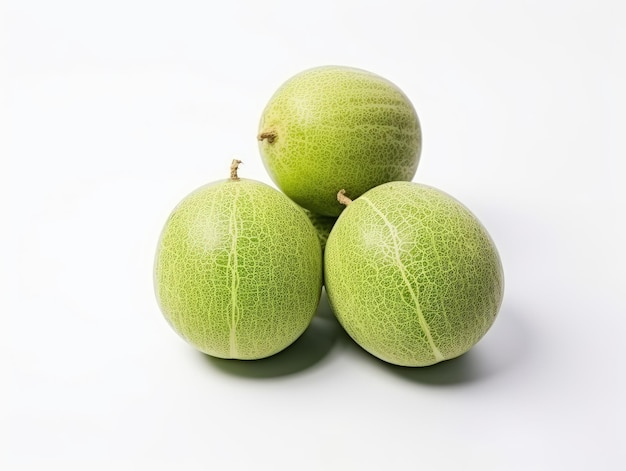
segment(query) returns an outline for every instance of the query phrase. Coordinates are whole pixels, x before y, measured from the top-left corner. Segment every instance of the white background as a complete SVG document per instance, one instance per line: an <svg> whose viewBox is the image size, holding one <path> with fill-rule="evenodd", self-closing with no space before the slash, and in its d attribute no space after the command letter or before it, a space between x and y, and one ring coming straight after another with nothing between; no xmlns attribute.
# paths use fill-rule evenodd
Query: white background
<svg viewBox="0 0 626 471"><path fill-rule="evenodd" d="M626 470L625 217L624 205L626 8L620 1L319 1L305 4L285 1L9 0L0 13L2 37L1 213L1 307L0 468L5 470L218 469ZM424 369L398 368L379 362L352 343L334 321L324 300L310 329L287 351L257 363L210 359L190 348L170 329L158 309L152 287L152 263L159 231L175 204L198 185L226 177L233 156L245 161L239 174L270 183L257 151L256 128L264 105L281 82L304 69L328 63L366 68L395 82L412 99L423 125L424 148L415 180L437 186L461 200L483 221L501 251L507 289L498 320L483 340L462 358Z"/></svg>

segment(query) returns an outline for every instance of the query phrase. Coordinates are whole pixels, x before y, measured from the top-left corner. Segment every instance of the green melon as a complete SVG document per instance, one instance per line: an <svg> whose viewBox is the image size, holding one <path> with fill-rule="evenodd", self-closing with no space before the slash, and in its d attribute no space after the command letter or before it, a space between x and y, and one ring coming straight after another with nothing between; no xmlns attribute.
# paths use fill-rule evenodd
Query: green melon
<svg viewBox="0 0 626 471"><path fill-rule="evenodd" d="M154 270L156 295L162 312L175 331L198 350L216 357L239 359L257 359L273 355L293 343L305 330L313 318L321 295L322 273L322 254L316 231L303 210L283 194L261 182L236 178L236 172L232 179L212 183L198 189L182 200L169 216L159 240Z"/></svg>
<svg viewBox="0 0 626 471"><path fill-rule="evenodd" d="M348 204L333 228L326 245L324 262L326 291L331 305L339 321L351 337L367 351L385 361L402 366L426 366L463 355L482 338L494 322L503 296L503 271L497 250L490 236L475 216L457 200L440 190L420 184L407 182L392 182L374 188Z"/></svg>
<svg viewBox="0 0 626 471"><path fill-rule="evenodd" d="M344 209L336 200L337 191L344 187L353 198L373 187L391 181L411 181L418 165L422 141L420 123L412 103L398 87L384 78L365 70L339 66L323 66L303 71L285 82L274 94L264 109L260 122L258 135L260 152L268 173L280 189L301 206L317 214L336 217Z"/></svg>

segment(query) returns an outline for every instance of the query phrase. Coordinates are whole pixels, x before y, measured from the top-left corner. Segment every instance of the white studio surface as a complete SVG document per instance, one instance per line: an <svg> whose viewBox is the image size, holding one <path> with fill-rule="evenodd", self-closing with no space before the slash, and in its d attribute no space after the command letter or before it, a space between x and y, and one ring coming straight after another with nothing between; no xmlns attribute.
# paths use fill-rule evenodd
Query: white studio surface
<svg viewBox="0 0 626 471"><path fill-rule="evenodd" d="M624 171L626 110L626 6L618 1L414 1L320 1L310 4L274 0L229 2L118 0L104 2L7 0L0 12L2 101L0 136L2 229L0 362L4 381L0 391L0 470L151 469L370 470L626 470L626 344ZM257 124L266 101L281 83L299 71L327 63L368 69L395 82L412 99L422 123L424 146L415 180L440 188L459 199L481 219L499 248L505 272L505 298L497 321L481 342L464 357L424 369L392 367L366 354L341 331L324 300L310 329L287 351L256 363L210 359L185 344L166 323L156 304L152 283L153 252L166 217L180 199L202 184L226 177L231 158L241 158L240 176L270 183L257 150Z"/></svg>

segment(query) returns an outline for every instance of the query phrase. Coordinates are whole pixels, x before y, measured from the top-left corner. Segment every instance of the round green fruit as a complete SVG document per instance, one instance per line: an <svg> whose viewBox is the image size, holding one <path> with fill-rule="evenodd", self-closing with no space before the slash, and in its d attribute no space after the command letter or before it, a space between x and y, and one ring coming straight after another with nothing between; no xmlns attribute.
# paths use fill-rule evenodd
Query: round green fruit
<svg viewBox="0 0 626 471"><path fill-rule="evenodd" d="M384 78L364 70L338 66L325 66L306 70L291 78L279 88L271 98L261 117L258 136L260 152L266 169L279 188L299 205L317 214L337 217L344 208L336 200L337 191L342 188L355 198L371 188L390 181L410 181L415 174L419 161L422 140L419 120L412 103L398 87Z"/></svg>
<svg viewBox="0 0 626 471"><path fill-rule="evenodd" d="M368 352L389 363L405 366L427 366L462 355L478 342L493 324L502 301L504 284L502 267L496 247L485 229L474 215L458 201L440 190L420 184L407 182L391 182L372 189L348 204L333 228L327 242L324 261L326 290L331 305L339 321L351 337Z"/></svg>
<svg viewBox="0 0 626 471"><path fill-rule="evenodd" d="M321 295L322 273L322 254L316 231L303 210L283 194L261 182L236 178L236 168L231 179L212 183L198 189L182 200L169 216L159 240L154 270L156 296L163 314L175 331L198 350L215 357L239 359L258 359L275 354L293 343L305 330L313 318Z"/></svg>

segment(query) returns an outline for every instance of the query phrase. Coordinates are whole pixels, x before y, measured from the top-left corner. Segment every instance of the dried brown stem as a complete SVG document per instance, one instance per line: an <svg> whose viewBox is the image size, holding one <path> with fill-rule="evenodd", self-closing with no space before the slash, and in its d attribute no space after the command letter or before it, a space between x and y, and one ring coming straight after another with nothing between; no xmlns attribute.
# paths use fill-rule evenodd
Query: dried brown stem
<svg viewBox="0 0 626 471"><path fill-rule="evenodd" d="M348 206L352 201L352 200L344 194L346 193L345 189L341 189L338 193L337 195L337 199L339 203L345 206Z"/></svg>
<svg viewBox="0 0 626 471"><path fill-rule="evenodd" d="M240 179L237 173L238 168L242 161L237 159L233 159L230 168L230 179L234 181L238 181Z"/></svg>
<svg viewBox="0 0 626 471"><path fill-rule="evenodd" d="M271 144L276 140L277 136L277 135L276 131L272 130L268 130L261 133L257 137L259 141L267 140L268 143Z"/></svg>

